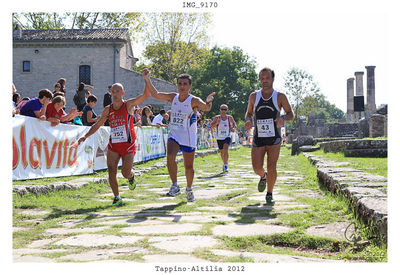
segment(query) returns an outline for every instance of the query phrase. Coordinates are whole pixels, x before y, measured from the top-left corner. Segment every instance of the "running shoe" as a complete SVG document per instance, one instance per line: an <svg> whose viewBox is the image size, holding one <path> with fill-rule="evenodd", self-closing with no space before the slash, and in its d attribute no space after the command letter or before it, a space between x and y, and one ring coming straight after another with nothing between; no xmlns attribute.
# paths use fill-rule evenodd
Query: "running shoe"
<svg viewBox="0 0 400 275"><path fill-rule="evenodd" d="M193 202L195 200L193 191L191 189L190 191L186 190L187 202Z"/></svg>
<svg viewBox="0 0 400 275"><path fill-rule="evenodd" d="M169 191L166 195L169 196L175 196L179 194L180 194L180 190L178 186L172 185Z"/></svg>
<svg viewBox="0 0 400 275"><path fill-rule="evenodd" d="M266 204L269 205L274 205L275 203L275 201L273 199L272 194L267 194L266 197Z"/></svg>
<svg viewBox="0 0 400 275"><path fill-rule="evenodd" d="M129 184L129 188L130 190L134 190L136 188L137 182L135 179L135 178L134 174L130 179L128 179Z"/></svg>
<svg viewBox="0 0 400 275"><path fill-rule="evenodd" d="M116 197L115 196L112 204L114 206L121 206L123 203L122 199L120 197L119 199Z"/></svg>
<svg viewBox="0 0 400 275"><path fill-rule="evenodd" d="M264 178L260 178L260 180L258 184L258 190L259 192L263 192L265 190L267 181L267 174L265 171L265 175Z"/></svg>
<svg viewBox="0 0 400 275"><path fill-rule="evenodd" d="M223 173L228 173L228 165L223 165Z"/></svg>

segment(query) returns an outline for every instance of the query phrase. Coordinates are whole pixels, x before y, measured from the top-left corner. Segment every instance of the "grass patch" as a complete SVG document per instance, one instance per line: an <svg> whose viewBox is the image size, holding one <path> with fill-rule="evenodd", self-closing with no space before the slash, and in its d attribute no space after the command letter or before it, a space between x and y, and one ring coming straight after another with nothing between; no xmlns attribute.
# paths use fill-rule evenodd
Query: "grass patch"
<svg viewBox="0 0 400 275"><path fill-rule="evenodd" d="M337 153L331 152L326 153L321 149L316 151L312 152L312 154L320 157L326 160L329 160L337 162L346 162L350 163L342 167L349 167L354 168L360 170L364 172L387 177L387 170L388 158L375 158L353 157L345 157L343 152L335 152Z"/></svg>

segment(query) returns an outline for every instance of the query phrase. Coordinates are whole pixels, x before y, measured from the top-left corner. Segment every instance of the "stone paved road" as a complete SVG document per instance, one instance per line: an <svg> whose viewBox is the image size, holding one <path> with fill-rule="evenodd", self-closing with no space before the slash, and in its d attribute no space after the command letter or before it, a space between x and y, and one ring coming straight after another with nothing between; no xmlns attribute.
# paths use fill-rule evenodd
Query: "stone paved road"
<svg viewBox="0 0 400 275"><path fill-rule="evenodd" d="M32 241L23 248L13 249L13 262L90 262L94 261L109 262L124 262L128 261L147 262L174 262L178 263L191 262L222 262L244 260L254 262L343 262L334 257L334 253L315 249L305 249L284 247L277 249L272 245L270 250L252 251L228 248L225 242L227 237L267 236L294 232L297 228L284 223L279 217L311 211L310 206L301 199L308 198L316 199L323 198L323 194L318 190L302 189L301 184L304 179L304 174L278 166L278 178L274 194L276 202L274 206L265 205L265 193L259 193L256 186L259 179L252 171L249 152L245 154L230 158L230 172L224 175L195 164L196 174L194 189L196 201L192 203L187 203L184 193L175 198L165 196L169 186L169 178L165 177L157 183L142 183L133 193L125 186L121 186L121 197L134 197L126 200L127 204L119 208L109 208L97 212L93 212L90 219L80 219L78 214L74 219L61 221L46 230L40 239ZM314 225L306 229L306 235L325 237L338 241L344 241L344 231L351 221L341 221L332 223ZM36 215L39 221L52 212L40 209L17 209L18 214ZM110 192L97 195L93 200L110 202ZM285 187L287 183L300 185L295 193L288 192ZM140 203L147 193L156 197L152 202ZM181 176L178 181L181 187L185 185L185 178ZM30 228L14 227L14 232L20 232ZM281 158L289 157L282 154Z"/></svg>

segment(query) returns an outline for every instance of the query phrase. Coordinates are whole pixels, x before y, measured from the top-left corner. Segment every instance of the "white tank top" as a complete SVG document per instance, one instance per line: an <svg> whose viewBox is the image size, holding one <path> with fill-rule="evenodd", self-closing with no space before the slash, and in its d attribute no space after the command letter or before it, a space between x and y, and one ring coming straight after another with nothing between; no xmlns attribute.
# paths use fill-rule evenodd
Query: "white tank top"
<svg viewBox="0 0 400 275"><path fill-rule="evenodd" d="M229 117L227 117L226 120L222 120L222 118L220 119L219 124L217 128L217 140L223 140L230 136L230 132Z"/></svg>
<svg viewBox="0 0 400 275"><path fill-rule="evenodd" d="M179 102L179 93L174 98L172 103L171 112L171 117L169 127L169 133L168 138L172 138L181 145L197 148L197 119L196 115L193 111L191 104L192 97L194 96L190 95L184 102Z"/></svg>

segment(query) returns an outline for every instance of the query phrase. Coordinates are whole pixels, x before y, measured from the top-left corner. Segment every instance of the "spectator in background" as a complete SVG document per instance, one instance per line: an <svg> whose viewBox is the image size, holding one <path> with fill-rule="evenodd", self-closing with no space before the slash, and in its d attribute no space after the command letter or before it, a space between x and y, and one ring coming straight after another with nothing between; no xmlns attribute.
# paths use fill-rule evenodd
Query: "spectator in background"
<svg viewBox="0 0 400 275"><path fill-rule="evenodd" d="M151 121L153 120L154 116L153 112L153 108L152 105L148 105L149 108L151 113L150 117Z"/></svg>
<svg viewBox="0 0 400 275"><path fill-rule="evenodd" d="M52 100L52 102L48 104L46 111L46 117L47 121L51 122L51 126L55 126L59 124L61 121L61 123L65 123L71 120L77 116L83 115L82 114L82 112L77 112L76 108L72 108L70 112L67 114L63 109L66 103L65 99L66 98L59 94L62 94L62 92L58 92L59 95L55 96Z"/></svg>
<svg viewBox="0 0 400 275"><path fill-rule="evenodd" d="M54 91L53 93L54 97L56 93L59 94L57 93L62 93L63 96L65 96L65 93L61 91L61 84L57 82L58 83L54 84Z"/></svg>
<svg viewBox="0 0 400 275"><path fill-rule="evenodd" d="M152 112L149 106L145 106L142 110L141 125L144 126L155 126L159 128L160 126L161 125L156 125L152 124L151 120Z"/></svg>
<svg viewBox="0 0 400 275"><path fill-rule="evenodd" d="M108 91L104 94L103 105L104 108L112 103L112 98L110 88L111 90L111 86L108 86Z"/></svg>
<svg viewBox="0 0 400 275"><path fill-rule="evenodd" d="M168 116L165 111L166 110L161 110L159 114L155 116L153 120L152 119L152 124L155 125L160 125L162 127L168 127L168 125L164 124L163 121L166 117L168 120L167 116Z"/></svg>
<svg viewBox="0 0 400 275"><path fill-rule="evenodd" d="M197 110L197 128L202 128L202 121L204 113L204 111L203 110L199 110L198 112Z"/></svg>
<svg viewBox="0 0 400 275"><path fill-rule="evenodd" d="M103 106L104 108L112 103L111 86L108 86L108 90L104 95L103 102ZM104 125L107 126L109 126L109 120L108 117Z"/></svg>
<svg viewBox="0 0 400 275"><path fill-rule="evenodd" d="M93 86L87 85L82 82L81 82L78 87L76 91L76 95L74 97L74 102L77 107L78 112L79 111L82 111L84 107L86 104L86 99L89 93L87 93L91 91L95 88Z"/></svg>
<svg viewBox="0 0 400 275"><path fill-rule="evenodd" d="M171 115L171 110L168 110L167 112L168 118L165 124L168 124L169 126Z"/></svg>
<svg viewBox="0 0 400 275"><path fill-rule="evenodd" d="M12 98L13 102L13 108L16 108L17 106L20 102L21 101L21 97L19 93L14 93Z"/></svg>
<svg viewBox="0 0 400 275"><path fill-rule="evenodd" d="M66 92L66 80L65 78L61 78L56 82L60 84L60 91L64 93L65 96Z"/></svg>
<svg viewBox="0 0 400 275"><path fill-rule="evenodd" d="M134 126L136 126L141 127L142 123L141 125L141 116L142 108L141 108L137 105L136 107L135 105L134 118Z"/></svg>
<svg viewBox="0 0 400 275"><path fill-rule="evenodd" d="M162 124L167 125L169 125L169 115L167 114L165 114L164 118L163 116Z"/></svg>
<svg viewBox="0 0 400 275"><path fill-rule="evenodd" d="M21 109L30 99L29 97L24 97L18 104L16 107L17 111L18 115L19 114Z"/></svg>
<svg viewBox="0 0 400 275"><path fill-rule="evenodd" d="M53 96L52 92L47 89L43 89L39 91L39 96L32 99L27 102L21 109L20 114L22 115L39 118L41 120L46 120L46 112L47 106L50 102Z"/></svg>
<svg viewBox="0 0 400 275"><path fill-rule="evenodd" d="M87 99L87 103L83 109L82 118L82 122L84 126L91 126L99 120L99 118L93 109L97 102L97 97L94 95L89 95Z"/></svg>
<svg viewBox="0 0 400 275"><path fill-rule="evenodd" d="M12 103L12 116L13 116L18 113L14 103L14 100ZM13 101L14 99L14 93L15 95L17 91L15 86L12 82L12 89Z"/></svg>

